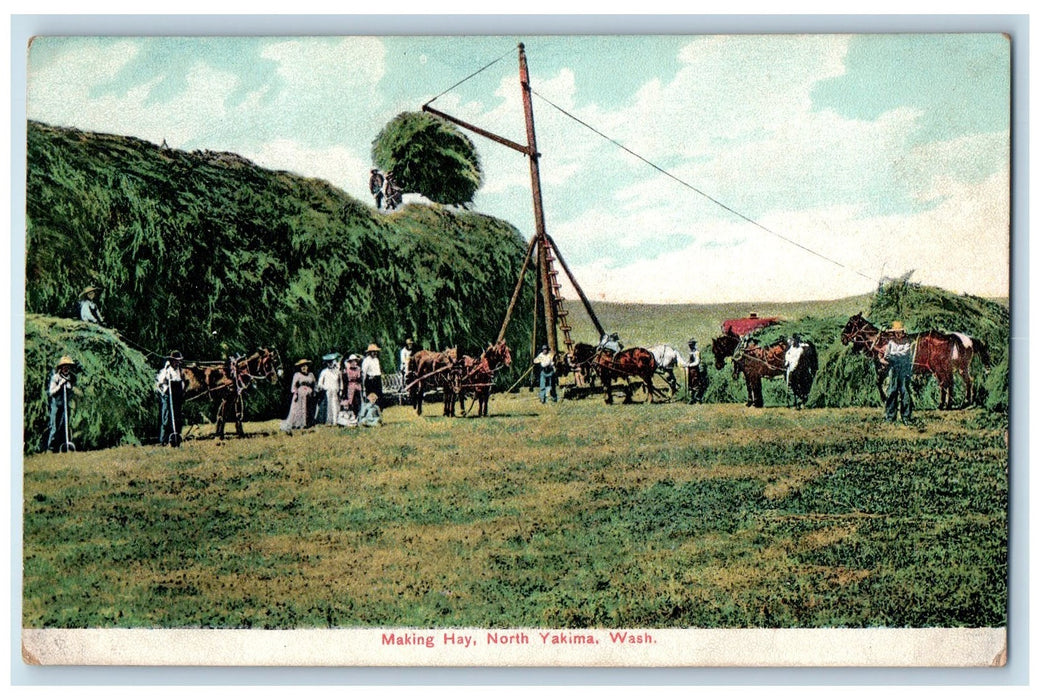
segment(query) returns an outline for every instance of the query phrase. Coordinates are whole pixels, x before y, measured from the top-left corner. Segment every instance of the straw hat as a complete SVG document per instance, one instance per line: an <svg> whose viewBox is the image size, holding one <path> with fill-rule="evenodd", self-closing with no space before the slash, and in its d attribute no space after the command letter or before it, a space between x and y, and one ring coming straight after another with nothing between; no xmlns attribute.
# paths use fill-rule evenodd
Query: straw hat
<svg viewBox="0 0 1040 700"><path fill-rule="evenodd" d="M168 354L166 359L177 360L183 360L183 355L177 350L173 350Z"/></svg>
<svg viewBox="0 0 1040 700"><path fill-rule="evenodd" d="M351 353L347 359L348 362L353 361L360 361L361 358L356 354Z"/></svg>
<svg viewBox="0 0 1040 700"><path fill-rule="evenodd" d="M373 392L368 394L367 398L370 403L375 403L378 398L377 394Z"/></svg>
<svg viewBox="0 0 1040 700"><path fill-rule="evenodd" d="M295 363L295 366L298 367L305 365L309 365L311 360L307 359L301 359Z"/></svg>
<svg viewBox="0 0 1040 700"><path fill-rule="evenodd" d="M904 326L902 322L898 320L895 321L894 320L890 329L892 331L904 331Z"/></svg>
<svg viewBox="0 0 1040 700"><path fill-rule="evenodd" d="M336 353L328 353L322 357L323 361L329 362L338 359L339 355Z"/></svg>
<svg viewBox="0 0 1040 700"><path fill-rule="evenodd" d="M101 290L94 286L89 286L83 290L80 295L81 299L86 297L90 292L97 292Z"/></svg>
<svg viewBox="0 0 1040 700"><path fill-rule="evenodd" d="M375 343L371 343L366 349L366 353L375 352L380 352L381 348L377 345Z"/></svg>
<svg viewBox="0 0 1040 700"><path fill-rule="evenodd" d="M69 356L64 354L56 365L56 369L59 369L64 366L75 367L77 363Z"/></svg>

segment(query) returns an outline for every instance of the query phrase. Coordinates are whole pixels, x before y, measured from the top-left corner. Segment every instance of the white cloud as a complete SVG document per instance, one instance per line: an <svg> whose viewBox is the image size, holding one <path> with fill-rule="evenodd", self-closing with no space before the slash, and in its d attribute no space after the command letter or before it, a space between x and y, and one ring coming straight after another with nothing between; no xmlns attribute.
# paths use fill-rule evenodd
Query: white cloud
<svg viewBox="0 0 1040 700"><path fill-rule="evenodd" d="M327 39L310 38L289 40L265 46L261 53L263 57L276 60L279 65L278 72L296 90L324 92L333 86L354 90L363 87L374 88L383 76L385 69L385 49L380 39L367 37Z"/></svg>
<svg viewBox="0 0 1040 700"><path fill-rule="evenodd" d="M277 139L263 144L255 151L250 154L243 154L260 166L275 170L284 170L310 177L323 179L335 186L346 191L359 200L368 202L369 198L367 183L368 177L368 159L359 156L346 147L314 148L289 139Z"/></svg>
<svg viewBox="0 0 1040 700"><path fill-rule="evenodd" d="M592 298L659 303L745 301L784 301L839 298L872 291L882 275L895 276L914 268L914 281L940 286L953 291L995 296L1007 296L1009 279L1007 172L973 185L948 180L945 188L946 200L937 208L920 214L861 218L854 208L775 212L761 222L772 231L787 232L805 246L849 267L844 269L744 222L703 224L696 242L679 250L613 267L602 260L572 267L585 292ZM596 222L619 232L636 224L632 219L621 219L612 223ZM739 241L735 246L713 246L712 241Z"/></svg>
<svg viewBox="0 0 1040 700"><path fill-rule="evenodd" d="M89 129L93 127L84 122L104 124L108 112L104 106L95 106L90 98L91 88L109 82L138 52L139 48L136 42L130 39L103 44L61 39L46 38L34 40L29 56L27 80L27 112L30 117L53 124ZM37 51L47 54L46 60L37 56Z"/></svg>

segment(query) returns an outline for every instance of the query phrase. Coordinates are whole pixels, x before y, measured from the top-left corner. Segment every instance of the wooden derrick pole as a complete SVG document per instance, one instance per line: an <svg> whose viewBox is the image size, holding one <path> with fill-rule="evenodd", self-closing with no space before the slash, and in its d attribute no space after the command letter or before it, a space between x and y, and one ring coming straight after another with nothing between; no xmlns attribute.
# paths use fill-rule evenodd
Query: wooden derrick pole
<svg viewBox="0 0 1040 700"><path fill-rule="evenodd" d="M568 313L560 292L560 284L555 262L559 261L565 273L578 294L591 320L601 337L604 331L593 310L589 301L564 261L558 249L546 231L540 179L539 165L529 75L524 46L521 42L518 46L521 91L524 109L527 140L526 146L500 136L433 108L428 103L422 106L424 111L527 155L529 162L534 213L535 233L528 247L513 294L506 312L497 340L503 340L516 304L532 255L536 261L534 328L532 335L532 357L537 353L537 330L540 300L547 344L553 353L559 353L558 331L562 332L567 353L574 349L570 332L572 328L567 319Z"/></svg>

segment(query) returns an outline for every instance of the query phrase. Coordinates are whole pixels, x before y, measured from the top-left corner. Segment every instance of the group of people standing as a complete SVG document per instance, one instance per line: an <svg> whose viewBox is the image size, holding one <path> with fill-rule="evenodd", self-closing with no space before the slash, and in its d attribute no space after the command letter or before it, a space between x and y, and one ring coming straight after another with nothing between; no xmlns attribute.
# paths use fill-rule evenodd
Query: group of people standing
<svg viewBox="0 0 1040 700"><path fill-rule="evenodd" d="M324 366L316 378L311 371L311 361L303 358L297 361L290 388L291 398L289 412L282 425L283 430L301 429L320 424L353 427L357 426L372 427L383 423L379 403L382 397L382 371L379 359L381 348L374 342L369 344L363 357L353 353L344 357L336 352L323 355Z"/></svg>

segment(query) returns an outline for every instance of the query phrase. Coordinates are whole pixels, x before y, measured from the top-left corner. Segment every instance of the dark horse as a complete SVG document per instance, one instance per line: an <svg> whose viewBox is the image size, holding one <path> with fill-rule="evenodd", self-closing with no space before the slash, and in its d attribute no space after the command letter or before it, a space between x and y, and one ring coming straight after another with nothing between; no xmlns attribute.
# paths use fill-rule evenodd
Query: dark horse
<svg viewBox="0 0 1040 700"><path fill-rule="evenodd" d="M504 339L488 346L478 360L466 355L452 368L450 388L445 392L445 415L455 416L455 401L461 402L465 416L465 395L472 393L478 406L477 417L488 417L488 405L495 372L511 365L511 353Z"/></svg>
<svg viewBox="0 0 1040 700"><path fill-rule="evenodd" d="M966 390L964 406L970 405L975 399L970 367L974 354L978 353L985 370L992 366L987 347L982 340L958 333L948 334L933 330L909 335L913 343L913 374L930 374L935 376L940 388L939 410L949 410L953 408L954 373L960 374L965 384ZM860 312L849 319L841 334L841 343L847 345L851 344L853 352L862 352L873 360L877 379L877 386L882 402L886 398L883 385L890 367L884 360L885 347L893 335L892 331L882 331L865 319Z"/></svg>
<svg viewBox="0 0 1040 700"><path fill-rule="evenodd" d="M801 341L802 353L795 364L786 368L788 386L794 396L794 408L799 409L806 405L815 377L818 371L818 356L815 346L810 342Z"/></svg>
<svg viewBox="0 0 1040 700"><path fill-rule="evenodd" d="M769 346L743 345L740 337L730 331L712 340L712 350L716 368L722 370L727 357L732 358L734 379L743 373L747 392L747 406L763 407L762 381L764 377L786 376L788 385L794 396L794 405L797 409L806 404L818 367L817 353L814 344L803 341L804 350L798 364L788 372L786 365L787 343L782 339Z"/></svg>
<svg viewBox="0 0 1040 700"><path fill-rule="evenodd" d="M450 373L457 360L457 348L449 348L442 352L423 350L414 353L410 356L406 378L406 384L411 402L415 407L418 415L422 415L423 398L426 391L440 388L446 396L450 382ZM445 404L445 415L448 415L448 408Z"/></svg>
<svg viewBox="0 0 1040 700"><path fill-rule="evenodd" d="M576 386L591 389L594 385L596 374L594 366L597 351L595 346L584 342L579 342L574 344L570 352L566 355L562 366L566 372L573 373Z"/></svg>
<svg viewBox="0 0 1040 700"><path fill-rule="evenodd" d="M185 399L189 400L205 396L220 401L216 417L216 436L222 439L229 414L234 420L237 436L245 437L243 426L244 406L243 393L258 379L276 383L282 374L280 359L276 350L261 348L251 354L235 361L197 362L185 365L182 371L186 380Z"/></svg>
<svg viewBox="0 0 1040 700"><path fill-rule="evenodd" d="M652 402L655 391L653 385L653 378L658 366L653 354L645 348L633 347L616 353L607 349L597 349L592 364L604 388L606 404L613 404L611 388L613 380L624 380L625 403L632 403L632 386L629 381L633 376L641 381L647 393L647 402Z"/></svg>
<svg viewBox="0 0 1040 700"><path fill-rule="evenodd" d="M724 368L726 359L732 357L737 348L740 343L740 337L731 331L727 330L723 336L717 337L712 340L712 352L714 359L714 365L717 370L721 370Z"/></svg>
<svg viewBox="0 0 1040 700"><path fill-rule="evenodd" d="M762 389L762 378L767 377L783 376L785 372L785 353L787 348L786 341L779 340L770 346L759 346L753 343L744 347L738 347L733 356L733 370L734 378L743 373L748 394L747 405L762 408L764 404Z"/></svg>

